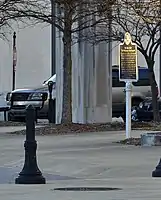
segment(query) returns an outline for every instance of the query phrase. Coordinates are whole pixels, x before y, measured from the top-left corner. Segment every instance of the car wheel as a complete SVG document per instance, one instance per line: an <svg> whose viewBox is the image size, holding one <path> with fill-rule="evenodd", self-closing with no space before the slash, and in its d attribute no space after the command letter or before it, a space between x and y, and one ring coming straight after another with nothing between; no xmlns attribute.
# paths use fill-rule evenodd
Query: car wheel
<svg viewBox="0 0 161 200"><path fill-rule="evenodd" d="M17 121L20 122L26 122L26 118L24 117L20 117L22 118L18 118Z"/></svg>
<svg viewBox="0 0 161 200"><path fill-rule="evenodd" d="M131 121L135 122L138 121L136 110L136 106L133 106L131 110ZM124 123L126 123L126 113L125 111L121 117L123 118Z"/></svg>
<svg viewBox="0 0 161 200"><path fill-rule="evenodd" d="M132 107L136 106L140 106L138 105L143 101L140 99L133 99L132 102Z"/></svg>
<svg viewBox="0 0 161 200"><path fill-rule="evenodd" d="M26 118L24 117L19 117L21 118L14 117L9 114L8 115L8 121L19 122L26 122Z"/></svg>
<svg viewBox="0 0 161 200"><path fill-rule="evenodd" d="M136 110L136 106L133 106L131 110L131 121L136 122L138 121L137 111Z"/></svg>
<svg viewBox="0 0 161 200"><path fill-rule="evenodd" d="M140 99L133 99L132 102L132 107L131 111L133 111L135 108L136 107L139 105L142 100ZM126 121L126 104L125 107L123 115L121 117L123 118L124 124ZM136 120L134 116L132 116L131 119L133 121L137 121L137 118Z"/></svg>
<svg viewBox="0 0 161 200"><path fill-rule="evenodd" d="M11 117L11 116L8 112L8 121L13 121L13 117Z"/></svg>

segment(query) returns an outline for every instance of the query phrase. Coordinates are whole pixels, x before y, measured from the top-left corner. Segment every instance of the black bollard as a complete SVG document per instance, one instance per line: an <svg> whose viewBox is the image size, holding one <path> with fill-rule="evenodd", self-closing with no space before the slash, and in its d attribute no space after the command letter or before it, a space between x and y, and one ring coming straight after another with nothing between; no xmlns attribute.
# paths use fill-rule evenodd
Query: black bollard
<svg viewBox="0 0 161 200"><path fill-rule="evenodd" d="M156 169L152 172L152 177L161 177L161 158L157 166L156 165Z"/></svg>
<svg viewBox="0 0 161 200"><path fill-rule="evenodd" d="M53 84L55 84L51 81L48 82L49 97L48 114L49 123L55 123L55 114L54 103L54 99L53 101L52 96Z"/></svg>
<svg viewBox="0 0 161 200"><path fill-rule="evenodd" d="M45 178L43 177L41 172L38 167L37 162L36 155L37 143L35 139L35 111L33 106L31 105L29 105L26 110L26 140L24 144L25 150L25 160L23 168L19 175L15 180L15 184L45 184L46 182Z"/></svg>

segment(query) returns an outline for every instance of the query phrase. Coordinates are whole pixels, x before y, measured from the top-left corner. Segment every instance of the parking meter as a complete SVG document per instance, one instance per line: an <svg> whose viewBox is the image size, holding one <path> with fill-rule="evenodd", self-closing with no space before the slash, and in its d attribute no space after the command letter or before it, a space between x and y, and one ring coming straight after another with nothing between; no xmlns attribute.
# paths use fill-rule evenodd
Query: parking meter
<svg viewBox="0 0 161 200"><path fill-rule="evenodd" d="M52 95L53 85L54 84L53 81L49 81L48 84L49 95L49 99L52 99Z"/></svg>
<svg viewBox="0 0 161 200"><path fill-rule="evenodd" d="M53 81L49 81L48 83L49 97L48 112L48 117L49 123L55 123L55 116L54 105L54 101L52 97L53 83L54 85Z"/></svg>

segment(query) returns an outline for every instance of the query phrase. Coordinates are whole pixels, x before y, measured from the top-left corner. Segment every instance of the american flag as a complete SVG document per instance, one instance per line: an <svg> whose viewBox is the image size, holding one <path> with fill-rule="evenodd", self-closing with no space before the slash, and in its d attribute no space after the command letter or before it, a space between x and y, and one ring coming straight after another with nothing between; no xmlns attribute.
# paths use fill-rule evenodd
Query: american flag
<svg viewBox="0 0 161 200"><path fill-rule="evenodd" d="M13 67L14 71L16 71L17 57L17 53L16 44L14 44L13 47Z"/></svg>

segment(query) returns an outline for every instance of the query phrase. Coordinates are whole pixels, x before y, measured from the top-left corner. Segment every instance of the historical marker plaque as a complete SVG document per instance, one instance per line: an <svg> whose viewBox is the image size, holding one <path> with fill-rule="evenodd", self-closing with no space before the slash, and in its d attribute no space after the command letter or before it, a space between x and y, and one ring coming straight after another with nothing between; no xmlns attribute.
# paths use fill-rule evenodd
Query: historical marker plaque
<svg viewBox="0 0 161 200"><path fill-rule="evenodd" d="M132 42L131 37L129 33L125 33L125 37L124 42L119 45L119 80L127 82L128 81L133 82L137 82L138 80L138 74L137 57L137 46L136 44Z"/></svg>

